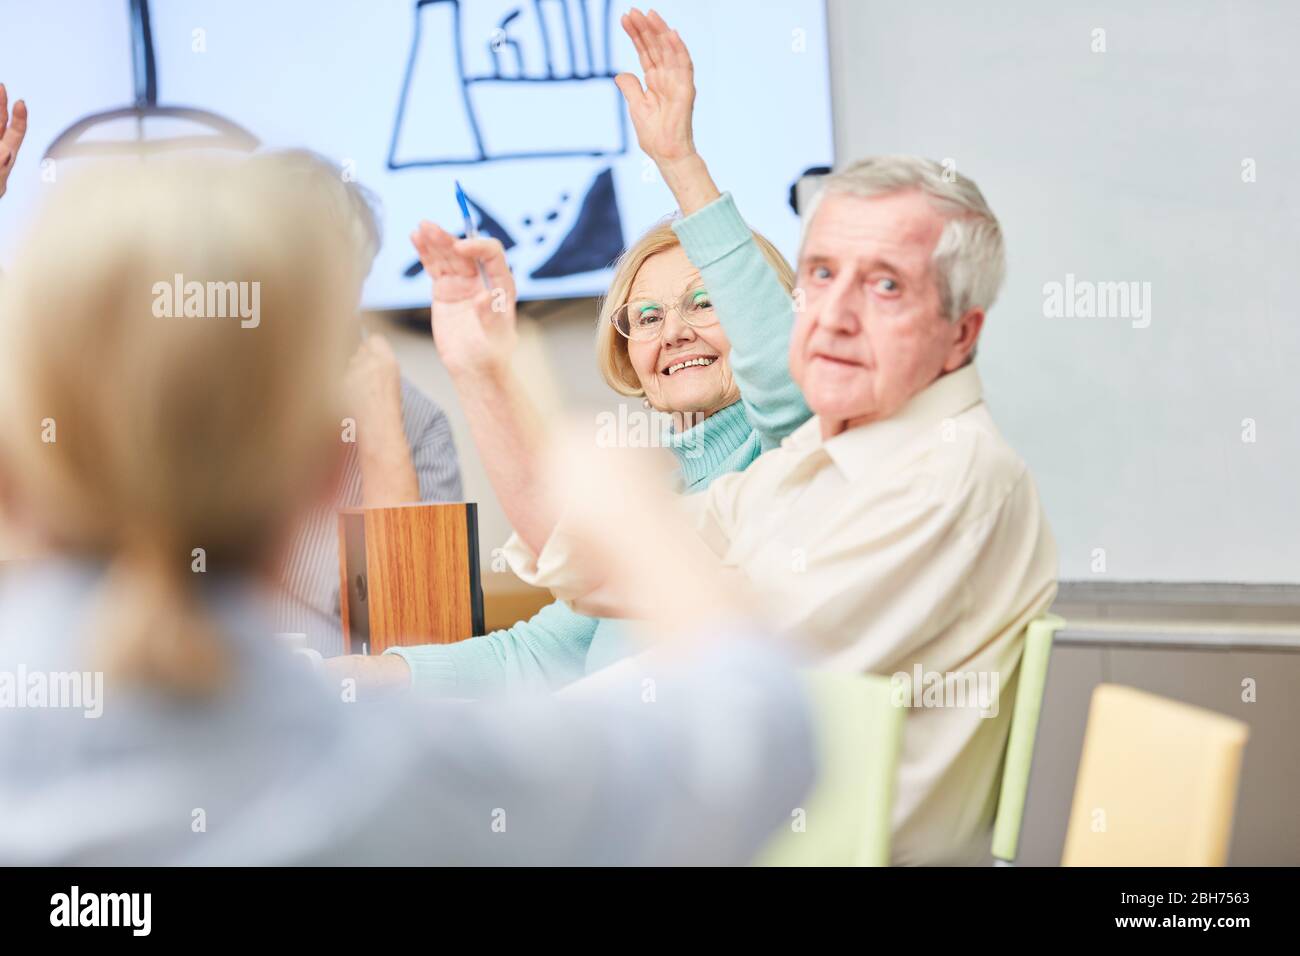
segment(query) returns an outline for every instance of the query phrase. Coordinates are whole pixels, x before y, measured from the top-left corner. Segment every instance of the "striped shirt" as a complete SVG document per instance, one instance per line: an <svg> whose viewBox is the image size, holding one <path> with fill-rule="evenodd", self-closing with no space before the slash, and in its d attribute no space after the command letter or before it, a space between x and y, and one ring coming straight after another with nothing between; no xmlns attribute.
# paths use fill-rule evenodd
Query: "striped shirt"
<svg viewBox="0 0 1300 956"><path fill-rule="evenodd" d="M334 505L324 505L314 510L289 548L282 569L282 589L275 603L275 625L279 632L305 635L305 645L328 657L345 653L341 621L338 524L337 509L362 506L362 473L355 442L346 447L339 495ZM401 384L404 431L411 453L422 502L457 501L463 499L458 460L450 425L444 412L404 377Z"/></svg>

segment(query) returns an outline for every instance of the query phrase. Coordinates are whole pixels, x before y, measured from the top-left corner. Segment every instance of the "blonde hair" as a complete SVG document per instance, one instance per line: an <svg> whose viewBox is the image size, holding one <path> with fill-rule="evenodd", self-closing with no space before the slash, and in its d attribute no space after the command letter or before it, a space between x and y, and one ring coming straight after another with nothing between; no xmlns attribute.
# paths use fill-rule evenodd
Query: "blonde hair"
<svg viewBox="0 0 1300 956"><path fill-rule="evenodd" d="M615 312L628 302L636 275L644 263L653 256L679 246L680 242L669 220L652 228L622 254L614 265L614 273L609 290L601 302L597 333L597 361L602 376L613 390L624 396L635 397L643 395L644 391L629 358L626 338L614 328L612 318ZM795 277L792 269L778 250L761 234L753 231L753 237L764 257L772 267L784 289L789 293L793 290Z"/></svg>
<svg viewBox="0 0 1300 956"><path fill-rule="evenodd" d="M307 149L294 148L258 153L252 158L254 163L270 162L281 165L285 170L303 178L304 186L313 190L336 221L336 227L345 231L354 251L355 265L363 279L368 275L382 244L381 202L376 194L349 176L348 170L322 155Z"/></svg>
<svg viewBox="0 0 1300 956"><path fill-rule="evenodd" d="M353 338L350 246L312 191L279 164L172 159L101 166L57 188L0 288L0 467L10 500L57 552L104 562L109 566L91 629L103 669L114 677L181 694L213 692L229 672L229 648L205 607L202 581L251 574L273 565L276 550L337 452L339 418L335 394ZM256 325L233 318L184 316L189 299L159 306L167 286L194 282L210 288L220 283L250 283L260 312Z"/></svg>

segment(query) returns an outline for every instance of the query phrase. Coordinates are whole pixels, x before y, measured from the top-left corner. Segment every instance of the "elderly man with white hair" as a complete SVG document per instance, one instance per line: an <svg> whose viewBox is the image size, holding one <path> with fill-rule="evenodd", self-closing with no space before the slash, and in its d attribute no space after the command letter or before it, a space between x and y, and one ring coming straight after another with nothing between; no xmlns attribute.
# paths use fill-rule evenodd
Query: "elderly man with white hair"
<svg viewBox="0 0 1300 956"><path fill-rule="evenodd" d="M1056 595L1056 549L1032 477L992 421L973 360L979 335L1004 278L1005 258L1000 226L976 184L928 160L901 155L870 158L827 177L806 222L799 263L789 367L815 417L744 472L724 477L690 505L698 535L724 566L740 570L761 597L765 620L808 647L823 668L906 677L908 714L895 801L894 860L898 863L969 862L987 848L1024 629ZM580 606L600 593L590 569L569 558L574 549L561 524L538 556L516 541L506 550L521 576ZM992 689L992 697L955 695L953 687Z"/></svg>

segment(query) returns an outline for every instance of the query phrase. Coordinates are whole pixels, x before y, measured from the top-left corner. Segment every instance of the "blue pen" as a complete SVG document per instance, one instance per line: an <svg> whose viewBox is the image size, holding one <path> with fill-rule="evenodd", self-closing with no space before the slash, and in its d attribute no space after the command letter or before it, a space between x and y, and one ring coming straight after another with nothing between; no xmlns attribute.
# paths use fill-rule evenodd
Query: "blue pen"
<svg viewBox="0 0 1300 956"><path fill-rule="evenodd" d="M474 239L479 237L469 211L468 199L458 180L455 183L457 201L461 210L464 222L464 229L466 238ZM476 260L477 267L485 288L490 290L491 286L482 262Z"/></svg>

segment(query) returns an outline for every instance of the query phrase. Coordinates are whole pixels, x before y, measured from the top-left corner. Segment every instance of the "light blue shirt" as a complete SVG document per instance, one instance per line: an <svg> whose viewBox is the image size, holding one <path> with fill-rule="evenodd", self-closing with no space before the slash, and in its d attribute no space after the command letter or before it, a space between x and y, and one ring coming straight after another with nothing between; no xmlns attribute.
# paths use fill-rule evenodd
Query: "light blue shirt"
<svg viewBox="0 0 1300 956"><path fill-rule="evenodd" d="M633 671L587 699L525 698L491 704L401 699L351 704L272 636L271 619L248 585L212 580L203 599L228 642L233 676L223 693L207 701L184 701L107 680L97 716L84 707L55 708L57 694L0 705L0 865L340 864L736 864L748 861L803 797L813 775L813 735L803 690L779 654L761 645L735 640L713 644L686 668L638 660ZM42 678L55 687L59 676L91 669L97 648L94 609L103 569L87 563L48 563L0 571L0 687ZM653 704L643 697L646 678L656 681Z"/></svg>

